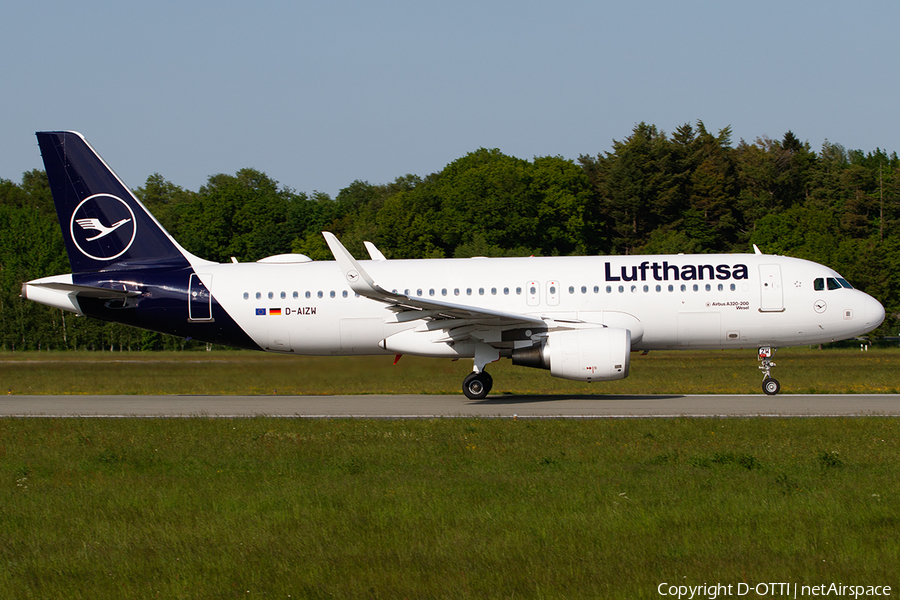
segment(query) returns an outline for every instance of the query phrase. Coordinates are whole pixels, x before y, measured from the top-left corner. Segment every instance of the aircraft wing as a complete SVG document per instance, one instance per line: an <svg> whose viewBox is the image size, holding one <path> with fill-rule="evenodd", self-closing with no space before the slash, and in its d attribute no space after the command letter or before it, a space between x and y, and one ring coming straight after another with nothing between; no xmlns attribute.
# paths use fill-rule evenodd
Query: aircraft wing
<svg viewBox="0 0 900 600"><path fill-rule="evenodd" d="M378 285L334 235L329 232L323 232L326 241L352 290L359 295L396 307L397 311L412 310L420 311L424 314L411 315L413 319L441 318L473 320L493 320L496 324L506 327L518 325L546 325L545 320L539 316L490 309L389 292Z"/></svg>

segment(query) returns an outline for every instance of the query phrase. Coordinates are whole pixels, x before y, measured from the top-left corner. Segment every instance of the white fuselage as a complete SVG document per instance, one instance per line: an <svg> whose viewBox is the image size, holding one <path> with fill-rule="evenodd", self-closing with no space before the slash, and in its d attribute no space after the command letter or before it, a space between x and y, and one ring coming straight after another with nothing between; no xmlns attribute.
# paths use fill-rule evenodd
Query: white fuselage
<svg viewBox="0 0 900 600"><path fill-rule="evenodd" d="M850 288L814 290L814 281L840 278L833 270L809 261L773 255L701 255L496 258L366 261L360 263L382 288L409 296L534 316L553 321L603 325L631 330L632 350L695 348L732 348L816 344L849 338L874 329L885 317L881 305L865 293ZM338 265L331 261L293 264L196 264L195 269L216 300L259 346L270 351L333 355L391 353L382 340L421 325L421 321L405 319L382 302L359 296L350 289ZM404 352L429 356L446 356L445 346L424 339L421 345Z"/></svg>

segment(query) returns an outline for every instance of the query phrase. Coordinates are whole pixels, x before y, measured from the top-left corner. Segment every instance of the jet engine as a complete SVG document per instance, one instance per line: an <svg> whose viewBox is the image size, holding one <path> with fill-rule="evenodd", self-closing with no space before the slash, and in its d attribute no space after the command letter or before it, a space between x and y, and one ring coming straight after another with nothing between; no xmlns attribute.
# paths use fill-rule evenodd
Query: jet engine
<svg viewBox="0 0 900 600"><path fill-rule="evenodd" d="M549 369L552 376L568 379L588 382L617 380L627 377L630 365L631 335L628 329L606 327L602 328L580 329L550 332L546 337L543 344L514 350L511 357L513 364L538 368Z"/></svg>

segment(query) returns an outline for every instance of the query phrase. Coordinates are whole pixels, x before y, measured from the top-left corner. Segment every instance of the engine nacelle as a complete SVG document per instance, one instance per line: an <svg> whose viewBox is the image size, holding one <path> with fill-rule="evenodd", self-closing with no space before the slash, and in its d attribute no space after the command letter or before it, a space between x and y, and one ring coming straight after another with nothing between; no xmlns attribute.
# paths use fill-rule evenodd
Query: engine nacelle
<svg viewBox="0 0 900 600"><path fill-rule="evenodd" d="M626 329L606 327L600 328L568 330L549 333L543 346L513 350L512 358L513 364L548 369L552 376L581 381L606 381L622 379L628 376L630 364L631 338L630 331Z"/></svg>

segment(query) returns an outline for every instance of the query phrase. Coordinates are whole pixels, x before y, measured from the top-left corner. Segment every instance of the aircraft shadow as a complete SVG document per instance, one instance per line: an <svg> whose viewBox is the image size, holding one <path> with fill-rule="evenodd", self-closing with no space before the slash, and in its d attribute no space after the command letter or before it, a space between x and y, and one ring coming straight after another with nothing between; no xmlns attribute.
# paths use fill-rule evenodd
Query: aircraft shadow
<svg viewBox="0 0 900 600"><path fill-rule="evenodd" d="M503 405L524 404L542 402L548 402L568 400L589 401L603 400L608 401L660 400L669 400L683 398L684 395L604 395L600 394L596 395L585 394L575 395L569 394L545 395L510 395L490 396L482 400L470 402L474 405Z"/></svg>

